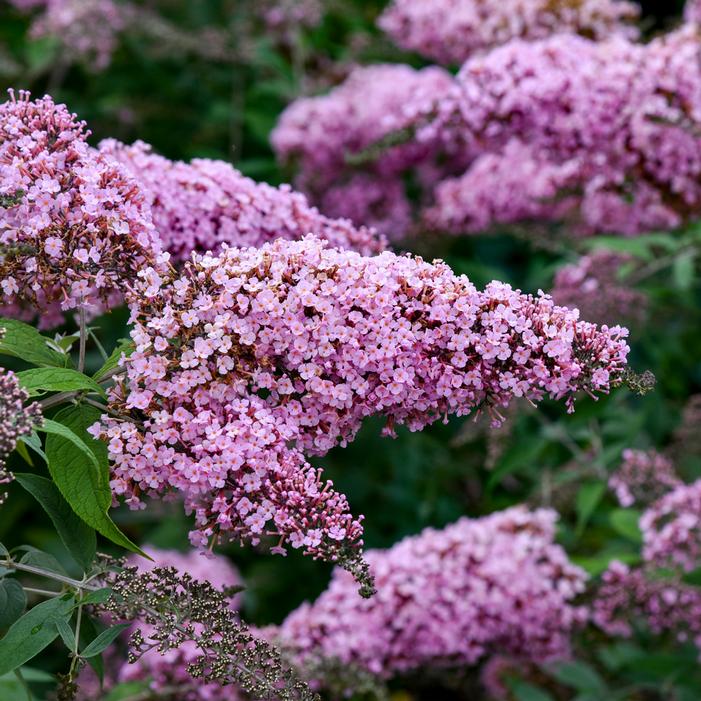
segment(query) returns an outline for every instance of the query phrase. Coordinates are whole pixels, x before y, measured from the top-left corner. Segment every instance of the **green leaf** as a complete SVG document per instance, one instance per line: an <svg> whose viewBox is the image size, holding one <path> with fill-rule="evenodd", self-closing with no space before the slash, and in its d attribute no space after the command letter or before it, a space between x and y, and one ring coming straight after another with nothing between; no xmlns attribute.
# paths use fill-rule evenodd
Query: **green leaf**
<svg viewBox="0 0 701 701"><path fill-rule="evenodd" d="M126 623L113 626L102 632L80 652L81 657L85 658L89 658L99 654L103 651L126 629L130 627L131 623Z"/></svg>
<svg viewBox="0 0 701 701"><path fill-rule="evenodd" d="M15 447L16 452L18 453L27 464L33 467L33 462L30 454L28 449L26 445L22 440L18 440Z"/></svg>
<svg viewBox="0 0 701 701"><path fill-rule="evenodd" d="M5 329L5 333L0 343L0 354L8 355L19 358L31 364L48 367L65 367L68 360L67 356L58 353L47 346L49 340L44 337L35 329L31 326L15 320L0 318L0 328Z"/></svg>
<svg viewBox="0 0 701 701"><path fill-rule="evenodd" d="M95 591L90 592L81 599L81 604L98 604L107 602L114 591L111 589L106 587Z"/></svg>
<svg viewBox="0 0 701 701"><path fill-rule="evenodd" d="M83 615L82 624L80 629L79 644L81 648L87 646L105 627L98 621L86 615L86 611L83 609ZM96 655L86 659L88 663L92 668L102 685L104 681L104 663L101 655ZM85 597L81 601L82 605L85 601Z"/></svg>
<svg viewBox="0 0 701 701"><path fill-rule="evenodd" d="M19 442L28 446L35 452L42 457L43 460L46 461L46 456L44 452L42 446L41 441L35 429L30 435L24 436L19 439Z"/></svg>
<svg viewBox="0 0 701 701"><path fill-rule="evenodd" d="M607 688L606 684L597 672L589 665L580 661L570 661L556 664L551 667L551 672L558 681L577 690L578 692L599 694L601 699L606 698Z"/></svg>
<svg viewBox="0 0 701 701"><path fill-rule="evenodd" d="M95 531L77 516L63 497L55 484L50 480L38 475L22 473L15 473L15 480L37 500L48 514L62 541L75 560L86 573L90 567L96 553L96 540Z"/></svg>
<svg viewBox="0 0 701 701"><path fill-rule="evenodd" d="M61 493L75 513L85 522L111 541L133 552L147 556L119 530L107 514L112 502L112 497L109 485L109 469L107 447L103 442L95 440L86 430L98 420L102 414L96 408L84 405L63 408L54 418L67 433L76 438L78 442L59 432L50 434L46 443L47 464L52 477Z"/></svg>
<svg viewBox="0 0 701 701"><path fill-rule="evenodd" d="M61 638L66 646L70 651L74 651L76 642L74 632L65 619L59 618L54 622Z"/></svg>
<svg viewBox="0 0 701 701"><path fill-rule="evenodd" d="M20 559L20 563L33 566L63 575L67 574L64 568L54 556L31 546L21 546L16 550L26 550L25 554Z"/></svg>
<svg viewBox="0 0 701 701"><path fill-rule="evenodd" d="M521 470L530 468L537 460L539 455L546 445L541 436L534 435L521 441L507 450L496 466L487 483L487 490L491 491L500 484L505 477Z"/></svg>
<svg viewBox="0 0 701 701"><path fill-rule="evenodd" d="M22 614L26 607L26 596L24 590L19 582L12 578L5 577L0 580L0 628L5 628L13 624Z"/></svg>
<svg viewBox="0 0 701 701"><path fill-rule="evenodd" d="M686 290L690 289L694 281L696 264L696 251L688 251L675 258L672 268L672 275L675 287L679 290Z"/></svg>
<svg viewBox="0 0 701 701"><path fill-rule="evenodd" d="M528 683L520 681L513 681L508 685L517 701L553 701L553 697L546 692Z"/></svg>
<svg viewBox="0 0 701 701"><path fill-rule="evenodd" d="M30 396L36 396L48 392L78 391L85 390L106 396L105 390L92 378L77 371L66 368L36 368L17 373L21 385L29 392Z"/></svg>
<svg viewBox="0 0 701 701"><path fill-rule="evenodd" d="M642 543L642 535L639 526L640 512L632 509L616 509L611 513L609 518L611 525L616 532L622 536L633 542L638 543Z"/></svg>
<svg viewBox="0 0 701 701"><path fill-rule="evenodd" d="M591 482L582 485L577 494L576 501L577 523L577 534L581 535L599 503L603 497L607 487L606 482Z"/></svg>
<svg viewBox="0 0 701 701"><path fill-rule="evenodd" d="M33 658L52 642L59 634L54 621L62 618L67 619L70 615L73 603L73 597L65 596L46 601L39 604L26 613L12 625L4 637L0 641L0 675L13 671Z"/></svg>
<svg viewBox="0 0 701 701"><path fill-rule="evenodd" d="M151 683L147 680L139 681L124 682L119 684L114 687L103 697L102 701L124 701L148 692L151 688Z"/></svg>
<svg viewBox="0 0 701 701"><path fill-rule="evenodd" d="M130 339L122 339L102 366L93 376L96 380L102 378L119 365L119 361L122 355L130 356L135 349L134 342Z"/></svg>
<svg viewBox="0 0 701 701"><path fill-rule="evenodd" d="M50 419L44 419L43 425L36 427L36 430L47 434L51 437L55 436L61 439L62 443L68 442L83 455L83 459L87 459L95 471L99 472L100 466L94 453L82 439L68 427L58 421ZM47 448L46 453L48 466L51 473L51 465L48 458L48 446L52 441L47 437ZM61 411L55 416L58 420ZM54 479L61 489L60 485L54 476Z"/></svg>
<svg viewBox="0 0 701 701"><path fill-rule="evenodd" d="M687 584L692 586L701 587L701 568L697 568L683 575L682 580Z"/></svg>

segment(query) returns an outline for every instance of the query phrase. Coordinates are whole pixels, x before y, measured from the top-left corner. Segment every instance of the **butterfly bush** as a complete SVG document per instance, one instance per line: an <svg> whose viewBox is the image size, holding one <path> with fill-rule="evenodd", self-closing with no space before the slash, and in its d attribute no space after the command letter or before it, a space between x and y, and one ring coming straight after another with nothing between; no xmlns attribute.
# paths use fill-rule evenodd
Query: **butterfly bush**
<svg viewBox="0 0 701 701"><path fill-rule="evenodd" d="M27 319L41 314L41 325L47 327L61 323L63 311L83 307L93 312L118 304L138 268L162 265L159 241L154 229L149 208L136 183L118 163L88 147L86 126L63 105L58 105L48 96L32 101L28 92L10 93L10 100L0 105L0 303L3 314Z"/></svg>
<svg viewBox="0 0 701 701"><path fill-rule="evenodd" d="M288 30L296 30L300 28L315 28L321 23L324 13L324 4L319 0L268 0L262 4L260 11L268 29L272 31Z"/></svg>
<svg viewBox="0 0 701 701"><path fill-rule="evenodd" d="M440 63L449 64L462 63L472 55L507 43L514 38L533 40L543 39L555 33L574 33L598 40L615 34L634 39L639 34L633 23L639 18L640 8L632 2L611 0L394 0L379 18L378 24L399 47L417 52Z"/></svg>
<svg viewBox="0 0 701 701"><path fill-rule="evenodd" d="M176 687L180 690L179 701L234 701L242 696L232 685L225 686L215 683L207 683L192 677L188 670L189 666L197 661L203 651L191 640L187 640L177 647L167 649L163 655L158 649L157 637L152 637L155 631L150 626L135 622L127 632L132 636L138 629L145 642L139 656L133 663L117 663L112 671L116 682L129 682L150 680L149 688L156 693L166 693ZM176 551L156 549L146 545L145 550L152 558L154 562L148 562L141 558L130 558L129 564L138 567L140 572L148 572L157 567L168 567L189 575L192 579L209 582L214 588L221 591L240 586L242 582L239 572L225 557L211 554L206 558L201 552L180 553ZM229 598L231 610L238 610L240 603L240 594Z"/></svg>
<svg viewBox="0 0 701 701"><path fill-rule="evenodd" d="M671 633L680 642L693 641L701 650L701 592L698 588L673 578L654 577L641 568L632 568L618 561L613 561L603 575L592 606L592 620L609 635L619 637L630 637L633 632L633 620L645 620L654 634Z"/></svg>
<svg viewBox="0 0 701 701"><path fill-rule="evenodd" d="M473 230L483 208L479 227L531 218L557 220L562 217L563 202L553 196L559 189L576 198L581 227L586 233L608 231L632 235L642 230L677 227L696 212L701 201L701 141L697 124L701 116L701 82L692 66L699 66L701 44L696 27L690 26L643 45L616 39L598 43L573 35L558 35L539 42L515 41L465 63L450 94L436 102L437 117L424 137L432 141L441 130L447 148L471 154L494 181L510 168L527 174L541 161L546 171L533 183L525 179L521 189L512 177L514 203L504 212L498 211L506 190L497 186L492 197L484 185L474 192L477 177L470 170L454 182L440 184L430 215L432 225L454 231ZM514 139L524 142L524 149L509 145ZM487 167L479 159L493 153Z"/></svg>
<svg viewBox="0 0 701 701"><path fill-rule="evenodd" d="M701 21L701 2L698 0L687 0L684 10L684 18L687 22L700 23Z"/></svg>
<svg viewBox="0 0 701 701"><path fill-rule="evenodd" d="M405 65L381 64L355 68L343 84L324 96L297 99L284 111L271 135L272 145L281 161L294 161L299 168L298 185L317 201L332 187L346 186L349 179L348 159L361 156L364 150L386 137L393 138L404 129L410 129L432 111L436 95L444 95L453 83L452 75L439 67L431 67L417 70ZM402 172L431 158L435 151L435 144L402 137L401 143L380 148L371 168L372 175L384 181L395 178ZM375 220L376 196L358 195L356 190L352 207L356 223ZM393 235L400 238L403 231Z"/></svg>
<svg viewBox="0 0 701 701"><path fill-rule="evenodd" d="M341 545L359 545L362 526L348 514L348 503L305 461L305 455L321 455L352 440L367 416L385 415L389 434L397 423L418 431L439 418L486 409L499 424L499 410L517 396L536 401L548 396L565 401L571 411L577 390L603 394L621 381L628 351L625 328L597 326L578 320L578 314L557 306L545 295L531 297L495 281L481 293L463 276L456 276L446 264L386 252L371 258L331 248L311 236L299 242L280 240L257 249L224 249L219 257L196 255L180 271L163 274L149 267L141 271L132 311L136 352L125 362L128 380L112 392L111 411L128 419L109 418L96 432L109 442L113 491L138 508L142 494L159 495L174 489L183 494L199 528L192 541L199 543L225 535L256 540L265 533L279 536L278 551L285 543L317 556L333 557Z"/></svg>
<svg viewBox="0 0 701 701"><path fill-rule="evenodd" d="M644 451L627 449L623 451L621 464L609 479L609 488L613 491L621 506L625 508L641 504L647 504L661 497L668 492L682 484L670 459L654 450Z"/></svg>
<svg viewBox="0 0 701 701"><path fill-rule="evenodd" d="M6 459L15 449L18 441L21 437L30 434L33 428L42 423L42 415L40 407L36 402L25 406L29 394L20 386L18 378L13 372L0 368L0 488L13 480L13 474L7 470ZM0 506L4 501L6 494L0 490ZM0 340L4 334L4 329L0 329Z"/></svg>
<svg viewBox="0 0 701 701"><path fill-rule="evenodd" d="M9 0L19 9L23 11L37 8L41 10L32 23L30 31L34 37L52 37L59 40L65 51L70 55L77 58L86 58L95 70L102 70L108 66L117 44L117 37L127 25L129 14L129 4L105 0Z"/></svg>
<svg viewBox="0 0 701 701"><path fill-rule="evenodd" d="M644 293L637 291L620 279L620 272L624 267L633 265L633 256L602 250L582 257L573 264L562 267L556 274L551 294L556 303L567 307L579 309L583 317L599 323L611 323L615 320L642 321L647 307L647 298Z"/></svg>
<svg viewBox="0 0 701 701"><path fill-rule="evenodd" d="M302 661L316 657L338 658L343 664L355 664L386 678L416 669L473 664L495 653L542 661L568 656L570 631L586 618L586 612L572 601L585 588L586 574L569 562L563 548L553 543L557 513L543 509L531 512L520 506L478 519L464 518L442 530L429 528L417 536L407 537L388 550L374 550L366 553L378 586L378 595L364 601L357 596L352 579L343 570L335 570L329 588L312 604L306 603L290 614L279 629L280 640Z"/></svg>
<svg viewBox="0 0 701 701"><path fill-rule="evenodd" d="M646 561L655 563L661 566L672 566L685 571L690 571L698 567L701 560L701 479L691 484L681 484L660 498L645 511L640 520L640 525L643 535L643 555Z"/></svg>
<svg viewBox="0 0 701 701"><path fill-rule="evenodd" d="M332 186L319 196L319 205L322 211L332 217L346 218L354 222L362 222L378 231L388 239L395 241L410 230L412 218L411 206L405 192L404 184L399 177L384 178L368 173L361 173L351 177L347 181Z"/></svg>
<svg viewBox="0 0 701 701"><path fill-rule="evenodd" d="M188 258L192 251L218 251L224 243L233 246L258 246L275 238L299 239L306 234L311 233L337 247L354 249L368 256L385 249L385 241L374 229L363 226L355 227L346 219L331 219L320 214L302 194L292 191L289 186L274 187L246 177L226 162L206 159L195 159L190 163L174 162L152 152L151 147L141 141L129 146L114 140L107 140L100 143L99 151L120 162L138 182L151 206L154 223L166 250L170 252L176 263Z"/></svg>

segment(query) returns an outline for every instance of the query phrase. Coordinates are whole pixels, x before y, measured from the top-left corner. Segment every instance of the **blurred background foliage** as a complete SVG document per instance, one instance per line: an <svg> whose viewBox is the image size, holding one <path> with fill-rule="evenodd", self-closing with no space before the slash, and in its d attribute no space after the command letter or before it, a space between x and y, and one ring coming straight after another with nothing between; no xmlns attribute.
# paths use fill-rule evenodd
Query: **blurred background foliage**
<svg viewBox="0 0 701 701"><path fill-rule="evenodd" d="M614 243L644 261L666 259L639 284L651 301L647 318L631 328L633 367L652 370L658 378L657 391L643 398L623 392L597 402L581 397L574 415L564 415L560 406L519 407L503 428L489 431L486 417L454 419L416 434L400 429L395 440L380 437L381 423L369 421L355 442L318 462L350 500L355 513L365 513L367 547L385 547L428 526L442 526L465 514L479 515L520 502L555 506L562 514L560 540L572 558L596 577L614 557L633 564L639 559L640 541L635 518L620 509L606 487L607 474L618 465L624 448L671 447L689 397L701 391L701 289L696 252L701 240L701 228ZM260 0L163 0L142 3L145 21L123 35L107 69L97 72L82 63L69 61L56 40L28 38L28 19L0 1L0 85L51 94L87 120L95 142L110 135L126 142L143 139L169 158L213 157L227 159L249 176L277 184L292 177L275 163L267 138L282 109L298 95L319 93L342 80L353 64L400 60L421 66L421 59L401 54L373 27L383 0L329 0L317 28L289 27L274 32L260 19ZM614 643L590 633L577 643L579 674L546 673L514 683L514 698L524 701L551 699L701 699L701 677L695 648L641 634L632 641ZM414 241L411 248L429 258L441 257L480 286L496 278L529 292L551 288L554 270L577 256L565 246L542 248L520 232L505 231L499 236ZM304 599L316 597L327 585L330 568L292 553L285 559L231 547L227 551L247 579L245 617L254 624L278 622ZM135 541L166 548L186 549L189 524L177 506L157 502L145 512L118 511L114 518ZM56 534L27 494L16 488L0 512L0 540L10 546L27 541L64 559ZM678 19L681 1L649 0L643 4L646 29L651 35ZM105 347L126 336L126 314L118 312L94 322ZM678 466L686 480L701 477L701 444L679 451ZM429 684L427 689L395 698L466 698L463 693ZM101 362L96 355L88 359L96 368Z"/></svg>

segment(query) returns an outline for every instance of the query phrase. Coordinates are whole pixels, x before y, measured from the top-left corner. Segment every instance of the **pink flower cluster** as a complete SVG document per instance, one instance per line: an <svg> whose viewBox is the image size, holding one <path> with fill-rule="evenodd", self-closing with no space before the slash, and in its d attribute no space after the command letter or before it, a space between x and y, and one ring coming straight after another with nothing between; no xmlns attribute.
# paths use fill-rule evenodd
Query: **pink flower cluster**
<svg viewBox="0 0 701 701"><path fill-rule="evenodd" d="M126 27L128 5L112 0L10 0L20 11L41 8L42 12L34 19L31 29L32 35L36 37L50 36L58 39L69 54L79 58L88 58L96 70L104 69L109 63L117 43L117 35Z"/></svg>
<svg viewBox="0 0 701 701"><path fill-rule="evenodd" d="M405 192L404 184L397 178L387 178L367 173L363 173L349 177L347 181L332 186L320 195L319 206L328 216L344 218L372 227L391 240L397 240L410 230L412 215L411 206Z"/></svg>
<svg viewBox="0 0 701 701"><path fill-rule="evenodd" d="M634 505L649 504L682 484L675 471L673 464L668 458L654 450L644 451L627 449L623 451L621 464L609 479L609 487L615 494L621 506L627 508Z"/></svg>
<svg viewBox="0 0 701 701"><path fill-rule="evenodd" d="M404 143L382 147L371 160L372 192L361 192L347 161L362 156L364 150L385 138L414 127L415 123L424 119L432 111L435 96L445 94L453 83L453 77L441 68L433 67L417 70L405 65L379 65L355 68L344 83L325 96L298 99L285 110L270 138L279 158L285 161L294 161L299 167L298 183L318 204L330 188L342 193L349 187L352 201L339 211L338 202L344 195L330 195L331 212L353 214L356 224L376 222L389 238L399 239L405 231L391 231L391 226L406 226L408 207L404 196L398 194L403 188L398 175L411 166L429 161L435 150L434 145L408 138L398 139ZM378 222L378 201L380 214Z"/></svg>
<svg viewBox="0 0 701 701"><path fill-rule="evenodd" d="M634 39L639 31L632 25L639 18L640 10L636 3L619 0L393 0L378 21L379 26L402 48L415 51L442 64L462 63L475 53L508 43L512 39L538 40L557 33L574 33L599 40L615 34Z"/></svg>
<svg viewBox="0 0 701 701"><path fill-rule="evenodd" d="M18 99L12 91L9 100L0 106L0 304L4 315L27 317L43 314L42 325L49 326L62 322L62 311L83 306L92 311L114 305L135 278L135 271L148 265L160 265L160 244L154 230L149 209L136 184L118 164L90 148L86 141L88 133L83 122L49 97L31 101L28 93L20 92Z"/></svg>
<svg viewBox="0 0 701 701"><path fill-rule="evenodd" d="M592 620L609 635L629 637L633 631L632 622L637 619L645 620L654 634L670 632L682 643L690 639L701 649L701 592L699 588L681 583L677 580L650 576L642 568L632 569L619 561L613 561L604 574L592 607Z"/></svg>
<svg viewBox="0 0 701 701"><path fill-rule="evenodd" d="M374 231L364 226L357 228L345 219L334 220L320 214L316 208L309 205L305 197L286 186L278 188L251 180L225 162L205 159L195 159L190 163L174 162L152 152L150 146L142 142L127 146L114 140L105 140L99 146L100 152L120 162L139 184L151 206L153 220L164 246L176 262L188 259L192 251L218 251L224 243L233 246L257 246L276 238L298 239L310 232L334 246L356 250L368 256L385 249L385 240Z"/></svg>
<svg viewBox="0 0 701 701"><path fill-rule="evenodd" d="M536 159L546 162L546 172L538 178L539 186L527 181L523 192L509 179L515 204L502 214L493 203L494 223L510 223L530 214L521 202L534 198L537 218L557 221L562 215L562 201L551 196L550 190L576 195L581 227L586 231L611 231L631 235L645 229L678 226L701 205L701 144L697 126L701 117L701 79L687 67L701 62L701 42L695 27L689 27L644 45L632 44L620 39L597 43L572 35L559 35L537 43L516 41L467 62L459 73L455 90L437 103L438 116L425 137L433 140L442 129L447 148L456 149L456 144L479 160L486 153L495 154L489 170L494 173L526 168L511 144L515 138L524 143L527 163ZM452 185L441 184L431 214L431 224L453 231L473 230L477 203L473 188L475 181L470 170ZM489 191L480 187L487 204L508 197L504 188L496 188L490 202ZM554 205L551 214L546 210L543 194Z"/></svg>
<svg viewBox="0 0 701 701"><path fill-rule="evenodd" d="M697 569L701 560L701 480L690 484L682 484L670 473L671 465L661 462L659 471L654 477L658 483L652 487L658 492L665 486L673 487L644 511L639 523L643 536L643 566L631 568L617 561L613 561L603 576L592 607L592 620L609 634L628 636L632 634L632 621L638 618L645 620L654 633L671 632L681 641L692 640L701 651L701 589L687 584L681 578L681 574ZM642 454L631 456L647 470L651 469L652 461ZM654 456L658 463L660 456Z"/></svg>
<svg viewBox="0 0 701 701"><path fill-rule="evenodd" d="M221 534L255 539L268 534L312 554L329 557L343 545L359 543L361 524L350 517L346 499L321 483L320 474L305 462L305 454L322 455L334 446L352 440L366 416L385 415L389 434L397 423L416 431L440 418L486 408L498 424L500 411L514 397L565 399L571 410L577 390L603 394L620 380L628 350L625 329L593 326L544 296L530 297L494 281L481 293L463 276L456 276L446 264L386 253L370 258L328 247L310 236L299 242L280 240L257 249L224 249L219 257L197 255L179 271L164 275L152 269L143 269L132 313L136 351L126 362L129 383L114 390L111 410L141 422L109 418L102 428L113 464L112 490L136 506L142 494L160 495L172 489L182 492L197 518L196 543Z"/></svg>
<svg viewBox="0 0 701 701"><path fill-rule="evenodd" d="M681 484L658 500L644 512L640 520L640 527L643 533L643 555L646 561L664 567L670 566L687 571L693 570L701 565L701 479L691 484Z"/></svg>
<svg viewBox="0 0 701 701"><path fill-rule="evenodd" d="M701 72L687 69L701 64L701 37L697 26L691 24L646 44L632 43L617 35L599 43L573 34L557 34L537 42L517 39L467 61L454 81L449 75L414 71L406 66L374 66L354 71L349 80L326 96L296 101L285 111L273 136L273 145L282 158L298 157L301 185L323 207L334 207L334 198L326 194L362 175L379 176L394 202L402 202L402 172L411 169L421 190L421 227L458 234L484 231L521 222L558 223L581 235L606 232L633 236L643 231L680 226L695 216L701 206ZM358 220L375 220L370 206L378 197L367 198L367 205L356 195L348 206Z"/></svg>
<svg viewBox="0 0 701 701"><path fill-rule="evenodd" d="M701 1L697 0L687 0L684 10L684 18L687 22L696 23L701 23Z"/></svg>
<svg viewBox="0 0 701 701"><path fill-rule="evenodd" d="M557 272L551 293L555 301L560 305L579 309L583 317L599 323L612 323L616 320L643 321L647 304L646 294L637 291L620 279L620 272L626 266L632 265L634 259L630 256L605 250L601 250L580 258L576 263L565 266Z"/></svg>
<svg viewBox="0 0 701 701"><path fill-rule="evenodd" d="M275 31L286 30L297 30L301 27L308 28L313 28L319 25L323 19L324 9L324 3L319 0L267 0L261 7L262 16L269 30Z"/></svg>
<svg viewBox="0 0 701 701"><path fill-rule="evenodd" d="M378 586L378 593L369 600L360 599L348 574L335 569L330 586L313 604L306 603L289 615L279 629L280 639L302 662L319 657L338 658L343 664L356 664L385 678L430 666L473 665L485 656L500 653L530 660L546 661L568 655L570 631L586 619L586 612L571 602L584 589L586 574L569 562L563 548L553 543L556 515L552 510L527 511L524 507L516 507L478 519L464 518L442 530L428 529L416 536L406 538L387 550L366 553Z"/></svg>

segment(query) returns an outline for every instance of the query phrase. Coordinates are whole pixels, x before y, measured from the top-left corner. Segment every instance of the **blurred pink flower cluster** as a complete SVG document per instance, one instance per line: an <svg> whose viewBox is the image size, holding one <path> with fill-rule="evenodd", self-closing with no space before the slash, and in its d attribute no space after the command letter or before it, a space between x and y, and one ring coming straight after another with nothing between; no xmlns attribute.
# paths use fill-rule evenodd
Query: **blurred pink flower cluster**
<svg viewBox="0 0 701 701"><path fill-rule="evenodd" d="M652 562L661 567L672 567L688 572L698 568L701 562L701 480L688 484L680 484L659 499L646 510L640 520L640 527L643 533L643 555L646 561Z"/></svg>
<svg viewBox="0 0 701 701"><path fill-rule="evenodd" d="M266 534L279 536L278 551L288 544L331 559L342 546L360 544L361 526L348 513L348 503L306 463L305 455L320 455L353 439L366 416L386 416L388 434L397 423L416 431L439 419L486 409L497 424L502 419L498 411L515 397L563 399L572 410L575 392L604 393L621 378L628 350L625 329L593 326L544 296L531 297L495 281L481 293L463 276L456 276L446 264L386 253L370 258L328 247L310 236L299 242L280 240L257 249L224 249L219 257L195 255L180 271L164 275L151 268L142 269L132 313L136 351L126 362L128 382L113 391L112 411L138 420L107 419L100 431L108 441L113 467L112 490L138 507L141 494L159 496L175 488L196 514L198 544L220 535L257 539Z"/></svg>
<svg viewBox="0 0 701 701"><path fill-rule="evenodd" d="M356 69L346 82L325 96L297 100L283 113L271 139L282 160L295 160L299 169L298 183L318 204L336 210L346 190L354 195L343 211L357 222L377 221L377 202L385 212L401 212L401 216L388 216L381 230L393 240L413 230L436 230L458 234L482 232L501 226L532 222L566 224L573 233L584 235L607 232L631 236L659 228L679 228L701 208L701 73L688 67L701 65L701 35L693 23L643 44L616 35L599 41L567 32L566 20L537 42L516 38L468 59L455 78L434 67L418 71L402 65L375 65ZM410 227L403 177L410 170L420 192L416 227ZM380 181L382 196L360 197L347 185L365 176ZM440 27L459 24L459 8L445 3L450 13ZM438 3L421 3L419 12L431 14Z"/></svg>
<svg viewBox="0 0 701 701"><path fill-rule="evenodd" d="M636 39L638 31L634 24L641 11L635 3L621 0L394 0L378 20L379 26L402 48L417 52L440 63L447 64L461 64L473 54L502 45L513 39L539 40L556 33L575 33L589 38L600 39L615 35Z"/></svg>
<svg viewBox="0 0 701 701"><path fill-rule="evenodd" d="M604 574L592 607L592 620L609 635L628 637L632 635L635 621L644 620L654 634L671 633L681 642L692 641L701 649L701 592L698 587L685 584L674 578L654 577L643 569L632 567L614 560Z"/></svg>
<svg viewBox="0 0 701 701"><path fill-rule="evenodd" d="M634 568L614 560L604 573L592 606L592 620L610 635L631 636L635 620L644 620L654 634L670 632L680 641L692 640L701 651L701 589L683 581L683 575L697 569L701 560L701 480L686 485L677 477L669 460L656 452L625 451L623 464L612 480L612 485L623 506L652 501L639 519L643 542L643 564Z"/></svg>
<svg viewBox="0 0 701 701"><path fill-rule="evenodd" d="M473 664L492 654L505 654L529 660L545 661L568 656L571 630L586 620L586 611L572 602L585 588L586 574L569 562L563 549L554 543L556 513L550 510L527 511L524 507L515 507L478 519L464 518L442 530L428 529L416 536L406 538L387 550L372 550L366 553L378 586L378 594L367 601L358 597L352 579L343 571L336 569L329 587L313 604L305 604L291 613L278 630L279 638L301 662L319 657L339 659L343 664L355 664L385 678L416 669Z"/></svg>
<svg viewBox="0 0 701 701"><path fill-rule="evenodd" d="M49 97L31 101L28 93L22 92L17 97L12 91L7 102L0 104L0 199L0 311L5 315L29 318L41 314L41 325L48 327L62 322L62 311L84 307L93 314L121 301L135 270L148 266L162 266L160 242L152 224L150 210L136 182L114 161L94 151L87 143L88 132L83 122Z"/></svg>
<svg viewBox="0 0 701 701"><path fill-rule="evenodd" d="M661 497L670 490L682 484L670 459L654 450L646 451L627 449L623 451L621 464L609 479L609 486L616 496L620 505L626 508L636 505L648 504Z"/></svg>
<svg viewBox="0 0 701 701"><path fill-rule="evenodd" d="M576 263L562 267L556 274L551 294L556 303L566 307L579 309L583 317L598 323L614 323L614 321L642 321L646 312L647 297L626 284L620 273L625 267L634 265L634 259L630 256L605 250L600 250L580 258Z"/></svg>
<svg viewBox="0 0 701 701"><path fill-rule="evenodd" d="M151 147L140 141L128 147L114 140L107 140L100 143L99 151L121 163L139 184L151 207L154 224L165 248L176 263L187 259L193 251L218 251L224 243L230 246L258 246L276 238L299 239L309 233L326 240L333 246L355 250L368 256L385 249L385 241L375 231L364 226L356 227L346 220L334 220L320 214L316 208L309 205L304 195L293 191L289 186L276 187L253 181L225 162L205 159L195 159L190 163L174 162L152 152Z"/></svg>
<svg viewBox="0 0 701 701"><path fill-rule="evenodd" d="M117 35L126 27L129 16L129 3L114 2L114 0L9 0L12 4L22 11L39 9L40 13L34 18L31 28L32 35L36 37L51 37L59 41L68 53L73 56L88 59L95 70L104 69L109 63L117 42Z"/></svg>

